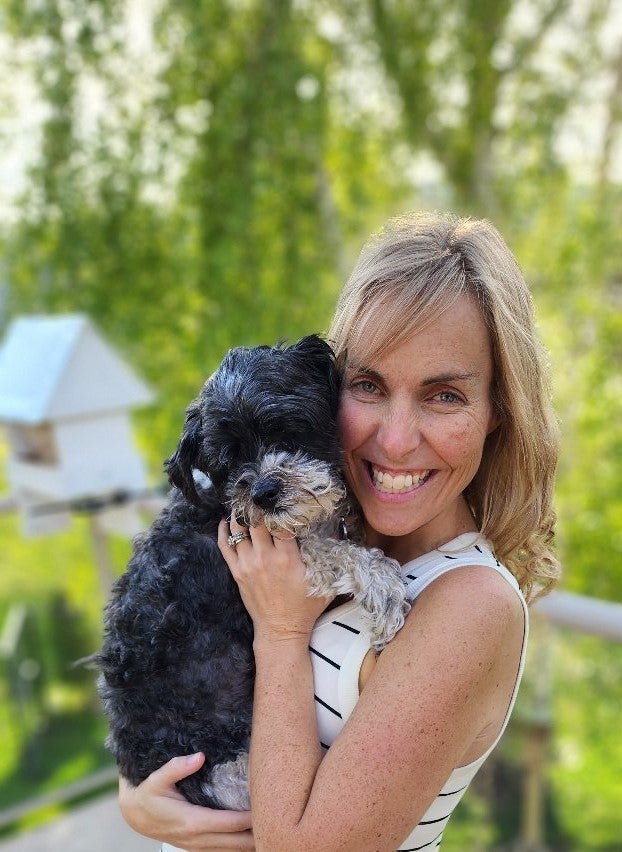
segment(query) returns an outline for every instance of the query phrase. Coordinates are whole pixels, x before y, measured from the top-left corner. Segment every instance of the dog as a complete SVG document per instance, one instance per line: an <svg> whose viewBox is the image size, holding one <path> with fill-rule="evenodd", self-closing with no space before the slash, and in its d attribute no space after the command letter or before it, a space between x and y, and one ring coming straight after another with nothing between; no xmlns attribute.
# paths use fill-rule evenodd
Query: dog
<svg viewBox="0 0 622 852"><path fill-rule="evenodd" d="M241 810L249 808L247 770L254 683L253 626L216 541L219 520L233 515L246 526L264 524L270 532L297 536L310 596L351 595L369 614L373 645L378 652L400 630L409 607L398 562L348 539L339 540L339 519L352 511L345 484L336 422L341 378L330 346L318 336L310 335L294 344L232 349L187 409L183 433L175 453L164 463L172 488L166 507L146 532L137 537L126 572L117 580L104 611L104 642L94 661L99 669L98 688L109 723L108 744L122 773L134 786L174 756L202 751L206 755L202 769L177 784L186 798L193 804Z"/></svg>

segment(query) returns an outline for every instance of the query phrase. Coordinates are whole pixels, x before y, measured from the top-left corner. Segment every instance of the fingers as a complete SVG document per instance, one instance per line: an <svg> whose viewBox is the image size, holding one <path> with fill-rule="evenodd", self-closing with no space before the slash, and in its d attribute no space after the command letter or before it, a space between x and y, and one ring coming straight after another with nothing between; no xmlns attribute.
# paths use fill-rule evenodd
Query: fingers
<svg viewBox="0 0 622 852"><path fill-rule="evenodd" d="M256 526L247 527L239 523L235 517L232 517L229 522L229 527L232 535L242 534L244 533L250 537L241 540L235 549L243 550L251 545L262 544L272 544L272 536L268 531L264 524Z"/></svg>
<svg viewBox="0 0 622 852"><path fill-rule="evenodd" d="M152 787L161 788L167 788L179 781L198 771L205 761L205 755L200 752L192 754L174 757L157 770L152 773L147 780Z"/></svg>
<svg viewBox="0 0 622 852"><path fill-rule="evenodd" d="M139 833L192 852L199 852L210 849L254 850L254 843L251 828L251 815L249 811L242 812L211 809L194 805L188 802L175 787L175 781L180 780L201 766L204 760L203 754L175 758L153 773L143 782L135 787L121 776L119 786L119 803L121 812L130 826Z"/></svg>
<svg viewBox="0 0 622 852"><path fill-rule="evenodd" d="M235 566L237 563L237 555L236 553L237 547L229 542L230 528L228 522L224 519L219 522L217 540L220 551L230 570L234 570Z"/></svg>
<svg viewBox="0 0 622 852"><path fill-rule="evenodd" d="M262 524L255 526L247 527L239 523L235 517L232 517L229 522L225 522L232 536L247 534L248 538L241 539L237 545L232 549L236 552L244 551L250 545L262 547L279 547L283 545L297 549L298 545L295 537L292 533L285 531L275 531L271 532Z"/></svg>
<svg viewBox="0 0 622 852"><path fill-rule="evenodd" d="M230 569L234 570L237 565L239 556L252 554L254 545L263 548L273 546L272 537L264 525L249 528L244 526L233 517L228 521L224 519L219 523L218 532L218 546Z"/></svg>

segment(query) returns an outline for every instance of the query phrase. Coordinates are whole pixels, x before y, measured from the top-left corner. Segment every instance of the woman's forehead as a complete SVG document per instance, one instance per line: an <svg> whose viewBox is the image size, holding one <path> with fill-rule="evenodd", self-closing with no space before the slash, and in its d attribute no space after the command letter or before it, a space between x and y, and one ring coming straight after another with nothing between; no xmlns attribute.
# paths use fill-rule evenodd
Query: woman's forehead
<svg viewBox="0 0 622 852"><path fill-rule="evenodd" d="M454 301L443 310L436 311L401 322L381 321L375 326L369 322L360 325L347 347L346 365L348 369L382 372L383 365L390 361L403 359L409 362L415 361L433 372L449 372L458 375L469 373L487 372L491 354L490 335L480 309L472 298L464 297Z"/></svg>
<svg viewBox="0 0 622 852"><path fill-rule="evenodd" d="M455 308L459 310L468 306L472 309L476 304L470 295L450 293L443 300L437 300L433 305L414 302L410 304L397 304L389 299L370 301L361 306L358 317L353 324L346 344L348 359L370 364L408 340L417 336L442 319L443 315Z"/></svg>

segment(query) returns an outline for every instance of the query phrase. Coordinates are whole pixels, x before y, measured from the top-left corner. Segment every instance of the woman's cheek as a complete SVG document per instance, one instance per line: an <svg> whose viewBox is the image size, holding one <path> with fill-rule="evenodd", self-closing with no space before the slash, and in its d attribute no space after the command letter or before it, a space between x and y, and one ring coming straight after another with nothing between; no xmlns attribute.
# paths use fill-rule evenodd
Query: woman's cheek
<svg viewBox="0 0 622 852"><path fill-rule="evenodd" d="M479 423L475 423L471 418L467 418L452 426L445 434L445 439L448 453L453 459L456 465L463 465L471 459L478 465L483 451L486 433Z"/></svg>
<svg viewBox="0 0 622 852"><path fill-rule="evenodd" d="M357 426L356 406L346 396L341 403L337 420L338 431L341 445L344 450L350 449L356 445L356 436L357 428L360 428L360 419Z"/></svg>

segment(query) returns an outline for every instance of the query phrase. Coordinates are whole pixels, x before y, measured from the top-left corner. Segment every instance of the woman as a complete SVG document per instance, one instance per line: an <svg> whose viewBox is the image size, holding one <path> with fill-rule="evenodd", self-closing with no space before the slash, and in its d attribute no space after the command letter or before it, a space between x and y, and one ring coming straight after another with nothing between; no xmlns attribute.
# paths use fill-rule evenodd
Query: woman
<svg viewBox="0 0 622 852"><path fill-rule="evenodd" d="M245 532L235 521L221 523L219 543L254 623L257 676L250 761L251 813L215 812L190 806L176 793L174 782L199 768L202 755L174 759L135 789L122 782L120 801L125 818L138 831L187 849L330 850L437 850L450 814L506 726L523 669L528 622L525 600L553 584L559 567L549 548L553 526L551 499L558 436L542 369L543 354L536 339L530 297L515 260L496 230L489 223L432 215L393 221L365 247L339 301L329 336L345 368L339 423L347 478L362 511L367 542L400 561L414 605L401 632L377 658L371 652L365 616L353 603L307 598L302 580L303 570L295 541L274 540L264 528L254 528L234 547L228 544L230 534Z"/></svg>

